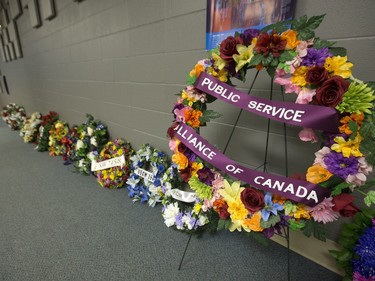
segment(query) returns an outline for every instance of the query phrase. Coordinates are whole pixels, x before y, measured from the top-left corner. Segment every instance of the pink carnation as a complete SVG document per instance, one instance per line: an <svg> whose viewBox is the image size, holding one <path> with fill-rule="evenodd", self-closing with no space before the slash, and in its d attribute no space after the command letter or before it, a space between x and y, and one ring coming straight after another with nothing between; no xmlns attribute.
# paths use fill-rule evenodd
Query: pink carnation
<svg viewBox="0 0 375 281"><path fill-rule="evenodd" d="M336 220L340 217L339 212L336 212L331 209L334 205L332 202L332 197L329 198L325 198L322 202L317 205L313 207L307 207L315 221L319 222L323 222L325 224L329 222L332 222Z"/></svg>

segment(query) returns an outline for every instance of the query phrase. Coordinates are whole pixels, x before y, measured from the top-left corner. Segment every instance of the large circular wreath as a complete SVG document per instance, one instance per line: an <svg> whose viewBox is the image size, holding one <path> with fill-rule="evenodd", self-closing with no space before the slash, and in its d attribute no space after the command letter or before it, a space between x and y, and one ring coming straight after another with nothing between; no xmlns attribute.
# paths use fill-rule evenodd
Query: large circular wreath
<svg viewBox="0 0 375 281"><path fill-rule="evenodd" d="M327 223L335 220L342 216L352 216L359 210L354 206L352 192L366 186L367 177L372 170L372 166L375 162L375 132L373 102L375 98L373 83L365 83L353 77L351 70L353 64L349 62L344 49L333 47L334 43L315 37L314 31L323 20L323 16L316 16L309 19L305 16L296 20L270 25L261 30L249 29L228 37L216 48L210 51L208 58L200 60L187 75L187 85L182 91L173 110L175 120L169 129L170 147L173 152L172 160L178 168L180 175L193 189L200 200L210 202L215 212L210 211L206 213L210 222L217 224L218 228L262 232L266 237L270 237L283 226L288 226L294 229L305 229L313 223ZM221 188L206 179L212 179L217 171L211 169L210 165L198 157L174 136L173 132L179 123L184 123L198 132L201 127L207 125L210 120L221 115L208 109L208 104L214 102L215 98L195 88L194 83L201 73L207 73L232 86L232 79L244 80L248 69L266 70L276 83L285 87L285 93L297 93L296 103L318 105L334 108L340 116L339 134L321 132L325 140L322 149L315 153L316 159L302 179L331 189L331 195L313 208L252 187L244 186L238 181L222 181ZM314 131L306 127L299 133L300 139L306 141L318 141ZM374 191L370 191L365 200L369 204L374 203ZM180 203L176 203L169 212L176 214Z"/></svg>
<svg viewBox="0 0 375 281"><path fill-rule="evenodd" d="M130 172L130 157L134 154L134 150L132 149L131 144L123 139L114 139L106 144L101 151L97 160L95 161L100 162L124 155L125 161L124 166L115 166L110 168L97 171L95 173L97 180L102 187L111 188L118 188L122 187L127 180L129 176Z"/></svg>
<svg viewBox="0 0 375 281"><path fill-rule="evenodd" d="M19 130L22 128L24 123L26 119L26 112L24 107L16 104L17 103L10 103L4 107L2 113L2 117L5 123L13 130Z"/></svg>
<svg viewBox="0 0 375 281"><path fill-rule="evenodd" d="M133 198L133 202L139 201L143 203L147 202L149 206L155 207L156 203L161 202L163 193L162 190L164 183L163 178L169 165L168 156L163 152L154 148L148 144L143 144L130 159L131 161L131 172L127 182L128 197ZM150 180L147 175L138 175L143 169L153 177Z"/></svg>
<svg viewBox="0 0 375 281"><path fill-rule="evenodd" d="M20 136L22 136L25 143L31 143L36 141L39 130L39 127L42 121L41 116L42 118L42 114L38 112L34 112L31 116L26 118L24 125L20 131Z"/></svg>

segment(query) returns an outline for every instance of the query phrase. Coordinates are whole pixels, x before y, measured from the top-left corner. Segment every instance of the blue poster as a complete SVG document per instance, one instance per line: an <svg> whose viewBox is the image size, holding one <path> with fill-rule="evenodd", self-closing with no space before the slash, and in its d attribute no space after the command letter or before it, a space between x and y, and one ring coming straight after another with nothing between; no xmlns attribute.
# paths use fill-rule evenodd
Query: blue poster
<svg viewBox="0 0 375 281"><path fill-rule="evenodd" d="M234 35L236 31L241 32L249 28L253 28L260 29L270 24L289 19L292 19L295 4L295 0L207 0L207 12L206 35L206 49L209 50L214 48L224 39L229 36Z"/></svg>

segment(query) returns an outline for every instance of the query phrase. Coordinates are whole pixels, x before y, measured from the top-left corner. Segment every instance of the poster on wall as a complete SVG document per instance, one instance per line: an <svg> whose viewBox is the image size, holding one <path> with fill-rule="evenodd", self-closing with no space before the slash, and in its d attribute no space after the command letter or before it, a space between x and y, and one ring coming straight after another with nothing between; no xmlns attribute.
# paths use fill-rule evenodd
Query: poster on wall
<svg viewBox="0 0 375 281"><path fill-rule="evenodd" d="M251 28L260 29L270 24L289 19L292 19L296 0L207 0L207 11L206 34L206 49L209 50L214 48L224 39L229 36L234 35L236 31L241 32L246 29Z"/></svg>

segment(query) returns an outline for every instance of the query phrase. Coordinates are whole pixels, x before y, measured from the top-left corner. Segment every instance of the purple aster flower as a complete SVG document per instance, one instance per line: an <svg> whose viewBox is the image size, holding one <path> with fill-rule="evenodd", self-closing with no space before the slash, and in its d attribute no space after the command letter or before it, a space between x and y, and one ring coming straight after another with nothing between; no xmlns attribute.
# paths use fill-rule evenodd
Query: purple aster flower
<svg viewBox="0 0 375 281"><path fill-rule="evenodd" d="M246 29L240 36L246 46L251 44L253 38L258 37L260 32L259 31L258 29Z"/></svg>
<svg viewBox="0 0 375 281"><path fill-rule="evenodd" d="M327 167L327 170L332 173L345 180L349 175L356 174L358 173L358 160L356 157L352 156L348 157L344 157L341 153L332 152L328 154L325 156L324 161Z"/></svg>
<svg viewBox="0 0 375 281"><path fill-rule="evenodd" d="M303 59L301 63L301 65L306 66L323 66L327 57L332 57L332 55L333 54L329 53L328 48L317 49L315 48L310 48L307 50L307 54Z"/></svg>
<svg viewBox="0 0 375 281"><path fill-rule="evenodd" d="M175 219L176 219L175 225L176 223L177 228L181 228L181 229L183 228L183 224L184 224L182 220L183 214L182 212L179 212L176 217Z"/></svg>
<svg viewBox="0 0 375 281"><path fill-rule="evenodd" d="M215 180L215 176L209 168L206 167L201 169L197 172L199 180L206 184L206 185L211 186L212 186L212 182Z"/></svg>

